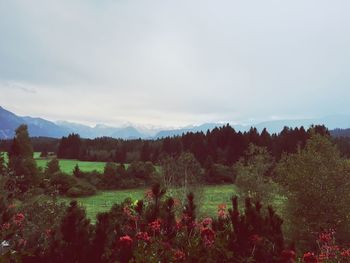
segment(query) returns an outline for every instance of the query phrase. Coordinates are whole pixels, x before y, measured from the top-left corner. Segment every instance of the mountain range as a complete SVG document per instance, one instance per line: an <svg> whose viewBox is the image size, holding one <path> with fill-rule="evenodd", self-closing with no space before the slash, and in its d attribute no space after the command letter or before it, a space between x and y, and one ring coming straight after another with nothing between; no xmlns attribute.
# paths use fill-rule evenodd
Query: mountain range
<svg viewBox="0 0 350 263"><path fill-rule="evenodd" d="M147 129L140 127L131 125L123 127L115 127L99 124L93 127L85 125L63 121L52 122L42 118L24 117L19 116L7 110L0 106L0 139L8 139L13 137L15 133L15 129L22 124L27 124L31 136L36 137L46 137L59 138L67 135L71 133L77 133L84 138L93 138L106 136L115 138L130 139L140 138L145 139L152 139L180 135L187 132L194 132L211 130L215 128L223 125L223 123L206 123L196 126L188 126L177 129L166 129L162 130L156 129ZM238 131L247 131L252 126L256 127L259 132L265 128L271 133L277 133L281 131L284 126L291 127L298 127L303 126L306 128L313 124L323 124L330 129L343 129L350 128L350 115L333 115L322 118L316 119L275 120L263 122L252 125L231 125Z"/></svg>

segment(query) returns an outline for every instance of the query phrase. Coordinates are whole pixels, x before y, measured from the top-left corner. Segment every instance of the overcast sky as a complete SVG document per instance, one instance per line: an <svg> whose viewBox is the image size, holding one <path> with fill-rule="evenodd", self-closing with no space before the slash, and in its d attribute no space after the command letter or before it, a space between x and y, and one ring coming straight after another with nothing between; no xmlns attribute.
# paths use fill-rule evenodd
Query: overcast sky
<svg viewBox="0 0 350 263"><path fill-rule="evenodd" d="M116 125L126 122L164 126L177 126L207 122L222 122L243 123L274 119L318 117L340 113L350 115L350 0L226 0L170 0L148 1L120 0L21 0L0 0L0 105L20 115L40 116L52 120L67 120L90 124L103 123Z"/></svg>

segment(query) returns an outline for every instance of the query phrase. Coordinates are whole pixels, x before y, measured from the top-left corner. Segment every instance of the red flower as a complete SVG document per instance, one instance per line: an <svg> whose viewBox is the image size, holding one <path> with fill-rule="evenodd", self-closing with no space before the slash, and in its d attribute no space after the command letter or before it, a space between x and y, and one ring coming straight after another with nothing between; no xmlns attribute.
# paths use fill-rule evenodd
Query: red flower
<svg viewBox="0 0 350 263"><path fill-rule="evenodd" d="M16 213L18 214L14 215L13 219L14 223L18 226L20 226L25 218L25 216L21 213Z"/></svg>
<svg viewBox="0 0 350 263"><path fill-rule="evenodd" d="M124 247L130 247L132 245L133 241L131 237L127 235L120 237L119 240L119 244Z"/></svg>
<svg viewBox="0 0 350 263"><path fill-rule="evenodd" d="M343 257L350 257L350 249L345 249L347 250L343 250L340 255Z"/></svg>
<svg viewBox="0 0 350 263"><path fill-rule="evenodd" d="M201 237L205 247L212 247L213 243L214 245L215 237L215 232L211 229L207 227L205 227L201 229Z"/></svg>
<svg viewBox="0 0 350 263"><path fill-rule="evenodd" d="M333 238L331 234L332 233L321 233L319 236L319 241L323 243L327 243L331 242Z"/></svg>
<svg viewBox="0 0 350 263"><path fill-rule="evenodd" d="M289 249L287 250L283 250L281 254L281 256L284 262L294 262L296 258L296 254L295 251Z"/></svg>
<svg viewBox="0 0 350 263"><path fill-rule="evenodd" d="M318 263L318 260L314 253L310 252L308 252L304 254L303 257L303 261L307 263Z"/></svg>
<svg viewBox="0 0 350 263"><path fill-rule="evenodd" d="M142 240L146 242L150 242L150 238L151 239L147 232L140 232L136 234L136 238L139 240Z"/></svg>
<svg viewBox="0 0 350 263"><path fill-rule="evenodd" d="M203 227L207 227L211 225L212 223L212 219L210 218L205 218L204 220L203 218L202 225Z"/></svg>
<svg viewBox="0 0 350 263"><path fill-rule="evenodd" d="M158 219L154 221L149 224L150 227L153 232L159 232L161 227L161 223L160 219Z"/></svg>
<svg viewBox="0 0 350 263"><path fill-rule="evenodd" d="M184 252L180 250L176 250L174 253L174 256L173 257L175 262L181 262L185 260L186 256Z"/></svg>
<svg viewBox="0 0 350 263"><path fill-rule="evenodd" d="M226 204L220 204L218 207L218 217L221 218L225 218L226 216Z"/></svg>

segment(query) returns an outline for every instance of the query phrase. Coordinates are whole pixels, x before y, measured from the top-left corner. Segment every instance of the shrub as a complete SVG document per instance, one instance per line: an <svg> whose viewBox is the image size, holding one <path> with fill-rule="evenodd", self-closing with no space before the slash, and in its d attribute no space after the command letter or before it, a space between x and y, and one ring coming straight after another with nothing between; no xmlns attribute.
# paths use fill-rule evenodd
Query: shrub
<svg viewBox="0 0 350 263"><path fill-rule="evenodd" d="M335 228L339 232L338 237L340 241L349 242L350 238L350 233L348 228L349 222L350 198L349 192L350 184L350 169L348 160L342 159L339 152L329 139L320 135L314 135L307 142L306 147L298 153L286 156L281 160L277 167L277 174L280 181L283 186L288 197L287 210L287 217L290 221L291 231L290 236L297 241L300 248L312 248L313 240L313 233L317 233L321 229Z"/></svg>
<svg viewBox="0 0 350 263"><path fill-rule="evenodd" d="M69 188L66 194L69 197L76 197L93 195L96 193L96 189L94 186L83 180L79 180L73 187Z"/></svg>

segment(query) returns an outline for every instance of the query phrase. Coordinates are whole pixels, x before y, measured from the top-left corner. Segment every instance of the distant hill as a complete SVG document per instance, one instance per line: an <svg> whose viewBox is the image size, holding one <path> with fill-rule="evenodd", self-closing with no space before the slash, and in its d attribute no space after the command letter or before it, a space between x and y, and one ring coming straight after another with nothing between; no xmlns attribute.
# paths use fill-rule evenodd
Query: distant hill
<svg viewBox="0 0 350 263"><path fill-rule="evenodd" d="M215 128L215 127L219 127L223 126L223 124L217 123L207 123L197 126L193 126L181 128L182 129L164 130L159 132L153 137L157 138L170 137L175 136L179 136L183 134L183 133L192 132L206 132L207 130L211 130Z"/></svg>
<svg viewBox="0 0 350 263"><path fill-rule="evenodd" d="M6 139L14 137L15 129L21 124L28 124L30 135L33 137L46 137L59 138L67 135L71 133L77 133L84 138L93 138L106 136L109 137L127 139L152 139L176 136L180 136L184 133L191 132L205 132L224 125L223 123L206 123L196 126L189 126L177 129L160 130L159 127L154 129L150 128L135 127L131 125L124 127L113 127L100 124L93 127L85 125L63 121L55 122L49 121L41 118L25 117L18 116L0 106L0 139ZM251 125L231 125L235 130L243 132L249 130L251 126L256 127L258 131L262 131L265 127L271 133L279 133L285 126L290 127L298 127L303 126L307 128L313 125L323 124L332 131L332 135L337 136L349 136L350 120L350 115L332 115L323 118L317 119L276 120L263 122Z"/></svg>
<svg viewBox="0 0 350 263"><path fill-rule="evenodd" d="M135 128L131 126L125 127L113 127L99 124L94 127L90 127L85 125L67 122L58 122L59 125L67 129L71 132L78 133L81 137L86 138L93 138L106 136L109 137L127 139L135 139L148 137L146 135L140 132Z"/></svg>
<svg viewBox="0 0 350 263"><path fill-rule="evenodd" d="M22 117L18 116L11 112L1 107L0 108L0 139L6 139L11 138L15 135L15 130L19 125L24 124L28 125L29 132L31 136L35 136L52 137L56 138L61 137L67 134L69 134L69 130L59 126L54 123L40 118Z"/></svg>
<svg viewBox="0 0 350 263"><path fill-rule="evenodd" d="M334 137L350 137L350 128L348 129L336 129L331 131L331 135Z"/></svg>
<svg viewBox="0 0 350 263"><path fill-rule="evenodd" d="M105 136L116 138L130 139L139 138L143 138L146 136L133 127L123 127L119 128L102 125L97 125L94 127L90 127L85 125L67 122L59 122L55 123L41 118L23 117L18 116L0 106L0 139L8 139L13 137L15 133L15 129L22 124L28 124L29 132L32 137L44 137L61 138L62 136L66 136L71 133L77 133L84 138L93 138Z"/></svg>

